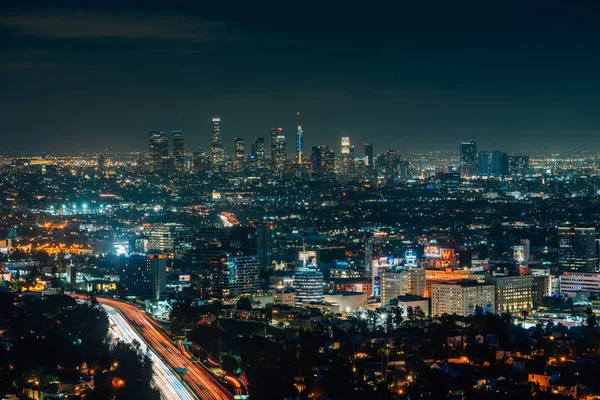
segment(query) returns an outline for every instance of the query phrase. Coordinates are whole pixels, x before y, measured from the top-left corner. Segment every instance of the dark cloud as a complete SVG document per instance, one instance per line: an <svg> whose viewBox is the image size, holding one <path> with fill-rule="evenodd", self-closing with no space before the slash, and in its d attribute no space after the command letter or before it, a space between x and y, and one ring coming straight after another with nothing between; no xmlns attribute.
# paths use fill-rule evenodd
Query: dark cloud
<svg viewBox="0 0 600 400"><path fill-rule="evenodd" d="M26 6L18 2L0 16L0 84L4 92L0 100L0 135L6 150L57 151L145 148L149 129L183 129L190 149L209 142L211 116L221 115L226 146L230 149L235 136L267 136L272 125L282 126L292 133L298 109L302 114L306 146L325 143L337 148L341 135L350 135L353 145L372 140L378 150L391 147L404 152L412 149L455 148L460 140L474 137L483 147L520 152L600 147L595 138L600 130L600 52L599 1L505 1L458 0L375 2L352 8L350 2L292 3L234 2L90 1L48 6L46 0ZM9 139L17 137L32 138L25 143Z"/></svg>
<svg viewBox="0 0 600 400"><path fill-rule="evenodd" d="M227 28L223 22L209 21L183 15L157 15L152 13L136 11L117 11L113 12L93 10L63 10L59 11L7 13L0 15L0 23L13 34L45 36L58 39L105 38L154 39L169 39L199 41L207 41L227 39L233 38L230 34L225 34Z"/></svg>

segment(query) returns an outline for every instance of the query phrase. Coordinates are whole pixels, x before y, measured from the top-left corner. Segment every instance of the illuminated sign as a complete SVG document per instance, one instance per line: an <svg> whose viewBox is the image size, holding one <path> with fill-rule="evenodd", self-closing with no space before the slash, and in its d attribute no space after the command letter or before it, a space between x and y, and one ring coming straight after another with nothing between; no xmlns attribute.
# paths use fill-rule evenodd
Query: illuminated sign
<svg viewBox="0 0 600 400"><path fill-rule="evenodd" d="M453 261L455 256L454 251L453 249L440 249L440 253L442 260L447 261Z"/></svg>
<svg viewBox="0 0 600 400"><path fill-rule="evenodd" d="M439 258L440 256L440 249L438 246L430 245L429 245L424 247L424 253L425 257L434 257Z"/></svg>
<svg viewBox="0 0 600 400"><path fill-rule="evenodd" d="M179 281L182 282L189 282L191 280L191 276L189 275L179 275Z"/></svg>
<svg viewBox="0 0 600 400"><path fill-rule="evenodd" d="M440 258L444 261L453 261L455 257L454 249L444 248L437 246L432 245L424 246L424 253L425 257L434 258Z"/></svg>
<svg viewBox="0 0 600 400"><path fill-rule="evenodd" d="M525 262L525 247L521 245L516 245L518 246L513 246L513 260L518 263L522 263Z"/></svg>

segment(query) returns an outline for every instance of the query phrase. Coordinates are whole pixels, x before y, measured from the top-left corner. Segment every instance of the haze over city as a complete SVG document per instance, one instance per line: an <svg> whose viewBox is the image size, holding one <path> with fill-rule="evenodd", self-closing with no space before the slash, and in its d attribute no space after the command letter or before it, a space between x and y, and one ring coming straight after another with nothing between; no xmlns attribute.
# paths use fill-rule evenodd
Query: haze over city
<svg viewBox="0 0 600 400"><path fill-rule="evenodd" d="M264 137L274 125L290 133L294 129L296 112L301 111L307 145L335 145L341 136L350 136L355 143L371 142L400 151L423 150L456 150L456 142L472 138L488 148L502 148L512 152L575 150L600 150L594 139L599 129L600 56L596 46L600 39L598 3L590 1L549 1L542 5L535 1L438 1L382 3L353 8L350 3L221 3L95 2L7 2L0 16L2 52L2 99L0 103L0 137L4 141L3 152L63 153L145 149L143 139L149 130L184 130L190 149L207 148L210 138L210 119L221 117L226 148L231 149L234 137ZM27 144L11 138L28 137Z"/></svg>

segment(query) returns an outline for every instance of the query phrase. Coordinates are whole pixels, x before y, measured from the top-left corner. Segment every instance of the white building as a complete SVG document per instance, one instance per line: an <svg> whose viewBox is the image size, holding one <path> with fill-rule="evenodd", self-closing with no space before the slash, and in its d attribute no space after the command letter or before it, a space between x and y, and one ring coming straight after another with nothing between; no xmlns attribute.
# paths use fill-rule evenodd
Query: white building
<svg viewBox="0 0 600 400"><path fill-rule="evenodd" d="M406 269L395 271L390 271L386 270L381 273L381 293L382 305L388 305L391 300L399 296L409 294L419 296L424 296L426 287L426 273L424 269L420 268L406 268Z"/></svg>
<svg viewBox="0 0 600 400"><path fill-rule="evenodd" d="M478 306L485 311L493 312L496 308L495 301L495 289L494 285L488 284L480 284L476 282L466 280L451 282L432 284L431 311L432 316L439 316L443 314L456 314L462 316L472 315Z"/></svg>

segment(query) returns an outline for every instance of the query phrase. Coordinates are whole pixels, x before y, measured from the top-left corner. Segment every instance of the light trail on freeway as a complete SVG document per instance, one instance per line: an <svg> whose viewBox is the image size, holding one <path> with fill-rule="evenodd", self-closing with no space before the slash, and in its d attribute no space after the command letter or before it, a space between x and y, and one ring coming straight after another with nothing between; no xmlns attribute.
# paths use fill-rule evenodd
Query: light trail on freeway
<svg viewBox="0 0 600 400"><path fill-rule="evenodd" d="M232 400L234 397L213 375L197 363L191 360L184 354L177 347L164 333L159 330L157 323L153 320L144 312L132 305L118 301L102 298L96 299L106 308L111 307L116 310L131 324L143 339L142 343L146 343L157 355L161 359L173 369L184 368L188 370L183 375L183 379L199 398L209 400Z"/></svg>
<svg viewBox="0 0 600 400"><path fill-rule="evenodd" d="M161 399L172 400L196 400L197 398L181 381L179 377L174 373L156 353L150 346L147 350L151 355L153 370L153 382L160 392ZM103 304L102 306L107 314L111 324L110 332L113 337L121 340L127 343L131 343L135 340L144 346L145 342L125 318L117 311L113 307Z"/></svg>

